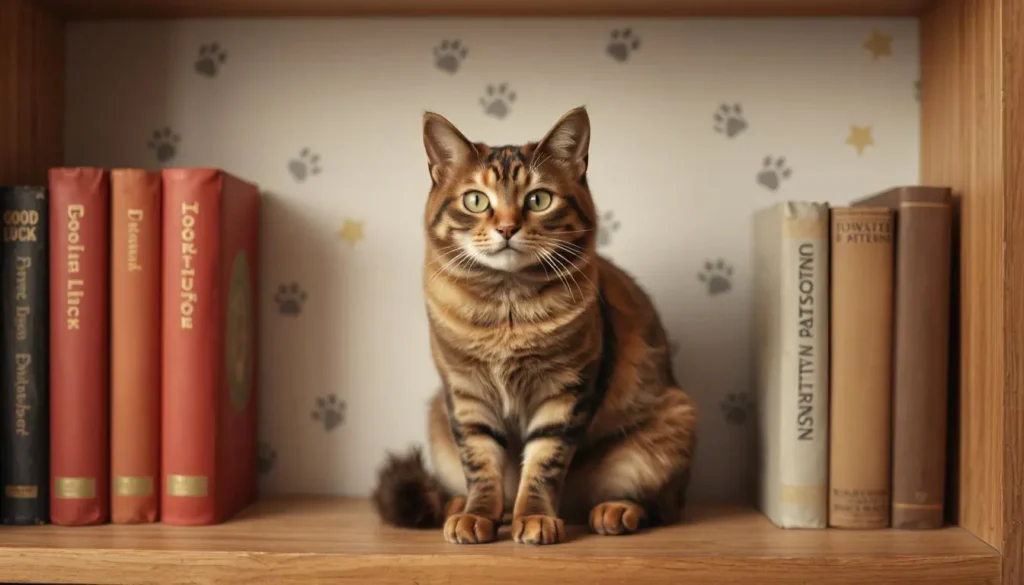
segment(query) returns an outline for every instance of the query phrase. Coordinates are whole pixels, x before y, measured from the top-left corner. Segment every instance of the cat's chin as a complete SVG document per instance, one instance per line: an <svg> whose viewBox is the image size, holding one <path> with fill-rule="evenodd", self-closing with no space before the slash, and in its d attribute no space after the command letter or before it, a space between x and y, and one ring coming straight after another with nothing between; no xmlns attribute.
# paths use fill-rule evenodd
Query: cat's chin
<svg viewBox="0 0 1024 585"><path fill-rule="evenodd" d="M495 253L476 253L475 258L479 263L484 265L491 269L506 272L517 272L528 266L529 262L529 256L510 247L507 247L500 251Z"/></svg>

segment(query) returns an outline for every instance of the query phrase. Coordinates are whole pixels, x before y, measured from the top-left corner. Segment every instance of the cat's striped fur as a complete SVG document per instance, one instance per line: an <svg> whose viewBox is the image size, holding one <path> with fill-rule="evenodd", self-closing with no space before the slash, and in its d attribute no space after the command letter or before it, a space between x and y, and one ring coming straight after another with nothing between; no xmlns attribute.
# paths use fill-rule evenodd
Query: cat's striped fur
<svg viewBox="0 0 1024 585"><path fill-rule="evenodd" d="M471 142L444 117L427 112L423 130L432 184L424 215L426 251L423 279L433 358L444 385L429 405L429 443L434 474L427 473L417 450L406 456L389 455L372 498L384 520L398 526L440 526L448 542L475 543L491 541L509 511L515 542L553 544L564 538L564 521L586 523L599 534L625 534L646 526L680 519L696 443L696 412L690 397L679 388L672 370L665 331L649 298L631 277L596 252L597 215L585 176L589 160L590 123L587 111L578 107L561 118L542 140L520 146L492 146Z"/></svg>

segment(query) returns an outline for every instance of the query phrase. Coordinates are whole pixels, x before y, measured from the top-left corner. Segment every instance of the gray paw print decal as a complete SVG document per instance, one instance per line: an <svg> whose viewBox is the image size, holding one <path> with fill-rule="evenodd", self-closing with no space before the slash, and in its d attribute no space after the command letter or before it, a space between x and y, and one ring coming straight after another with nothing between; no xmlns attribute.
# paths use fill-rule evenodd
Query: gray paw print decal
<svg viewBox="0 0 1024 585"><path fill-rule="evenodd" d="M258 446L257 463L257 470L262 475L268 474L273 468L276 462L277 454L276 450L268 443L260 441Z"/></svg>
<svg viewBox="0 0 1024 585"><path fill-rule="evenodd" d="M614 217L614 212L610 210L600 215L598 223L598 232L597 234L598 246L603 247L610 244L614 233L618 231L620 224Z"/></svg>
<svg viewBox="0 0 1024 585"><path fill-rule="evenodd" d="M920 80L916 80L915 82L914 80L914 98L916 101L920 101L920 92L921 82Z"/></svg>
<svg viewBox="0 0 1024 585"><path fill-rule="evenodd" d="M704 270L698 274L698 280L703 283L707 288L708 294L713 296L724 293L731 290L733 268L726 264L723 259L718 259L717 262L705 261Z"/></svg>
<svg viewBox="0 0 1024 585"><path fill-rule="evenodd" d="M200 74L209 77L216 77L221 67L225 62L227 58L227 53L215 42L208 45L201 45L198 53L198 57L194 65L195 71Z"/></svg>
<svg viewBox="0 0 1024 585"><path fill-rule="evenodd" d="M177 154L180 141L180 136L174 132L168 126L154 131L151 138L148 142L148 147L154 151L157 161L161 163L165 163L173 159Z"/></svg>
<svg viewBox="0 0 1024 585"><path fill-rule="evenodd" d="M672 338L671 337L668 341L669 354L673 357L677 356L678 353L681 347L678 341Z"/></svg>
<svg viewBox="0 0 1024 585"><path fill-rule="evenodd" d="M713 117L714 119L716 132L725 134L728 138L732 138L744 131L748 126L747 122L742 113L741 105L737 103L731 105L723 103L715 113Z"/></svg>
<svg viewBox="0 0 1024 585"><path fill-rule="evenodd" d="M468 53L468 48L462 45L460 40L457 39L452 41L445 40L439 45L434 48L434 61L437 68L452 74L456 73Z"/></svg>
<svg viewBox="0 0 1024 585"><path fill-rule="evenodd" d="M784 156L774 159L770 156L766 156L763 161L761 170L756 177L757 182L765 187L774 191L779 188L783 180L788 179L792 173L792 169L787 166Z"/></svg>
<svg viewBox="0 0 1024 585"><path fill-rule="evenodd" d="M278 312L283 315L296 315L300 314L307 297L307 293L295 282L291 282L293 283L280 285L274 297L274 301L278 308Z"/></svg>
<svg viewBox="0 0 1024 585"><path fill-rule="evenodd" d="M631 54L640 47L640 38L635 36L629 28L618 30L613 30L606 48L606 52L613 58L619 62L623 62L627 61Z"/></svg>
<svg viewBox="0 0 1024 585"><path fill-rule="evenodd" d="M510 112L510 106L516 100L516 96L515 92L510 90L507 83L502 83L497 86L492 85L488 85L486 89L486 96L480 98L480 103L484 108L485 113L499 119L504 119Z"/></svg>
<svg viewBox="0 0 1024 585"><path fill-rule="evenodd" d="M730 393L721 400L719 404L723 415L727 423L734 425L744 425L752 414L753 406L753 402L749 395L745 393Z"/></svg>
<svg viewBox="0 0 1024 585"><path fill-rule="evenodd" d="M288 170L296 181L303 182L308 178L319 174L321 170L319 165L320 159L319 154L314 153L308 148L303 148L300 152L298 157L289 161L287 166Z"/></svg>
<svg viewBox="0 0 1024 585"><path fill-rule="evenodd" d="M322 425L325 431L331 431L335 429L343 423L346 409L346 403L338 398L334 393L326 396L317 398L314 409L311 413L312 420Z"/></svg>

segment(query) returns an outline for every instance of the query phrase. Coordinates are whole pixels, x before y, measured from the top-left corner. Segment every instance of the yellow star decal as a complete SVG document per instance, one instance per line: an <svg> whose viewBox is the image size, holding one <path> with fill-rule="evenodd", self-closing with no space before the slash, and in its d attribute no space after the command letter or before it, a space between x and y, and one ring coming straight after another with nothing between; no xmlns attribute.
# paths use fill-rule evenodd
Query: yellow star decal
<svg viewBox="0 0 1024 585"><path fill-rule="evenodd" d="M346 219L342 227L338 232L338 236L353 246L364 237L363 228L365 222L347 219Z"/></svg>
<svg viewBox="0 0 1024 585"><path fill-rule="evenodd" d="M857 150L858 155L862 154L866 147L874 144L871 126L863 126L851 125L850 133L845 143L854 146Z"/></svg>
<svg viewBox="0 0 1024 585"><path fill-rule="evenodd" d="M876 60L882 56L887 56L892 54L892 36L880 33L876 29L869 38L864 42L863 47L872 53L872 59Z"/></svg>

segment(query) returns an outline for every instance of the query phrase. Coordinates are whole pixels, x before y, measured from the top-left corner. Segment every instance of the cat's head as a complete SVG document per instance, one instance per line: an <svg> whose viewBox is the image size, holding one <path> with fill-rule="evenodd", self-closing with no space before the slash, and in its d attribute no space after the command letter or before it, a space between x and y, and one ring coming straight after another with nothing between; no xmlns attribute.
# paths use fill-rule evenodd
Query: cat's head
<svg viewBox="0 0 1024 585"><path fill-rule="evenodd" d="M424 117L423 135L432 185L425 215L428 245L433 246L443 262L452 261L451 265L509 273L527 271L568 272L571 264L585 262L593 252L596 215L586 178L590 132L589 116L581 106L566 113L540 140L521 145L497 146L471 142L450 122L440 115L428 112Z"/></svg>

